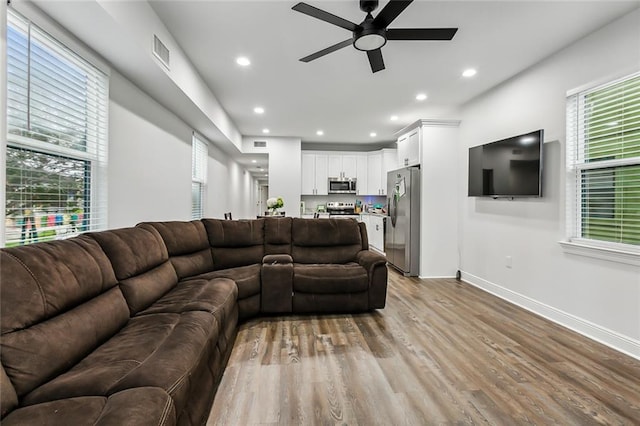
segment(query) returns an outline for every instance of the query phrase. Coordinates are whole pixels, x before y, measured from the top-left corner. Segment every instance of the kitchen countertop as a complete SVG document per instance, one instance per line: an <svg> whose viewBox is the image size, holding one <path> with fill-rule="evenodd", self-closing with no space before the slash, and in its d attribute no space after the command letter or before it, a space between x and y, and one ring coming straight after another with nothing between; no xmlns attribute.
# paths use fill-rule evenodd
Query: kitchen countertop
<svg viewBox="0 0 640 426"><path fill-rule="evenodd" d="M387 214L385 213L377 213L367 212L363 212L359 214L365 215L376 216L383 217L387 217Z"/></svg>

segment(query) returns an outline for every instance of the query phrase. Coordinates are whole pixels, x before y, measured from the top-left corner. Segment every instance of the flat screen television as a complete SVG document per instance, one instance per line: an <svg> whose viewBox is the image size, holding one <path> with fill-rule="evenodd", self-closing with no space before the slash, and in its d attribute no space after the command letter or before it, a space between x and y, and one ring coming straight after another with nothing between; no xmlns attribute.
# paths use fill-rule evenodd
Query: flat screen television
<svg viewBox="0 0 640 426"><path fill-rule="evenodd" d="M468 196L480 196L497 198L504 197L512 198L519 197L542 197L542 161L543 135L544 131L540 129L532 132L469 148Z"/></svg>

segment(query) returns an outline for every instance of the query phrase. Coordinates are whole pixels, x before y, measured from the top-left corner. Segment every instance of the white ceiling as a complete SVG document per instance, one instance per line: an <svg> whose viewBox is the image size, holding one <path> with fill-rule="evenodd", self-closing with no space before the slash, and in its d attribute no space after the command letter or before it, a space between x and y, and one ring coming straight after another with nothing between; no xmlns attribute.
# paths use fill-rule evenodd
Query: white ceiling
<svg viewBox="0 0 640 426"><path fill-rule="evenodd" d="M382 48L386 69L373 75L365 54L350 46L309 63L302 63L298 59L351 37L348 31L291 10L296 0L227 1L217 0L148 0L151 6L210 88L242 135L263 137L262 128L270 128L270 136L300 137L303 142L342 144L378 144L394 141L396 132L419 118L459 118L458 109L466 102L501 83L566 46L640 6L640 0L534 1L503 0L497 1L415 1L388 27L459 27L452 42L390 41ZM127 40L105 15L100 3L108 0L32 0L38 6L104 57L125 76L165 105L178 102L174 88L156 87L167 83L154 73L127 44ZM359 24L364 18L356 0L325 1L307 0L310 4ZM261 174L251 164L252 157L243 156L236 152L234 157L255 175ZM234 62L238 55L248 56L253 64L242 69ZM182 118L191 111L183 102L172 106ZM476 68L479 74L467 80L460 75L468 67ZM428 94L428 100L417 102L414 96L420 92ZM257 116L253 111L254 106L263 106L266 113ZM265 167L268 160L265 156L257 161ZM390 115L398 115L398 121L390 121ZM387 2L382 0L375 16ZM324 136L315 135L320 128Z"/></svg>
<svg viewBox="0 0 640 426"><path fill-rule="evenodd" d="M349 31L291 10L296 1L237 1L151 1L152 7L187 54L244 135L260 135L263 128L269 128L272 135L301 137L304 142L368 143L393 140L395 132L419 118L449 118L460 105L638 6L638 1L415 1L389 27L458 27L459 31L451 42L390 41L382 48L386 69L375 74L371 72L366 55L350 46L309 63L300 63L299 58L351 37ZM364 17L357 0L327 1L309 0L308 3L359 24ZM248 56L253 64L244 70L234 62L238 55ZM463 79L460 72L469 67L477 68L478 74L472 79ZM255 105L264 106L266 113L258 117L252 112ZM415 94L422 91L429 96L425 102L415 101ZM324 130L324 137L316 136L317 129ZM398 115L399 121L391 122L390 115ZM382 0L374 16L387 2ZM377 132L377 138L370 138L370 132Z"/></svg>

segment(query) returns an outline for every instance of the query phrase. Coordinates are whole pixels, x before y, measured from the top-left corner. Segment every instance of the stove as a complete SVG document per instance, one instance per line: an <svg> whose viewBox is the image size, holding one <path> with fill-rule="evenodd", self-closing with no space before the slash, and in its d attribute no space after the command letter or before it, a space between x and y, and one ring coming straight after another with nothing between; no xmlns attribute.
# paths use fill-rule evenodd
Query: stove
<svg viewBox="0 0 640 426"><path fill-rule="evenodd" d="M326 209L330 216L355 216L355 204L352 202L328 202L326 205Z"/></svg>

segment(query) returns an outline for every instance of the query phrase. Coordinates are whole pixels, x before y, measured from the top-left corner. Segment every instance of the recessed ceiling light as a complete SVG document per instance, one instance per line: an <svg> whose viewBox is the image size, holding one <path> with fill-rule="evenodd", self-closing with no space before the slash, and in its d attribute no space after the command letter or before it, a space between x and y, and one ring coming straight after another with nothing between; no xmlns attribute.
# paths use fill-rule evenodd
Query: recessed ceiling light
<svg viewBox="0 0 640 426"><path fill-rule="evenodd" d="M257 163L257 160L253 159L255 160L251 160L252 163Z"/></svg>
<svg viewBox="0 0 640 426"><path fill-rule="evenodd" d="M268 174L263 175L266 177L268 177Z"/></svg>
<svg viewBox="0 0 640 426"><path fill-rule="evenodd" d="M390 118L391 121L396 121L398 120L398 116L396 115L392 115Z"/></svg>
<svg viewBox="0 0 640 426"><path fill-rule="evenodd" d="M323 134L325 133L321 130L319 130L315 133L319 136L325 135Z"/></svg>
<svg viewBox="0 0 640 426"><path fill-rule="evenodd" d="M425 100L427 99L427 95L423 93L420 93L416 95L416 100L421 101Z"/></svg>
<svg viewBox="0 0 640 426"><path fill-rule="evenodd" d="M475 69L471 68L464 70L462 74L463 77L468 77L466 78L473 77L475 74L476 76L477 71Z"/></svg>
<svg viewBox="0 0 640 426"><path fill-rule="evenodd" d="M265 129L262 129L262 132L266 134L267 134L271 131L267 128L263 128Z"/></svg>
<svg viewBox="0 0 640 426"><path fill-rule="evenodd" d="M370 135L370 137L376 137L377 135L377 133L375 132L371 132Z"/></svg>
<svg viewBox="0 0 640 426"><path fill-rule="evenodd" d="M245 67L250 65L251 64L250 60L246 57L241 57L243 56L236 58L236 63L241 66Z"/></svg>
<svg viewBox="0 0 640 426"><path fill-rule="evenodd" d="M263 114L265 111L263 107L259 107L259 106L254 108L254 112L257 114Z"/></svg>
<svg viewBox="0 0 640 426"><path fill-rule="evenodd" d="M530 144L538 140L536 138L532 136L526 136L528 137L524 137L520 138L520 140L521 144L526 145Z"/></svg>

